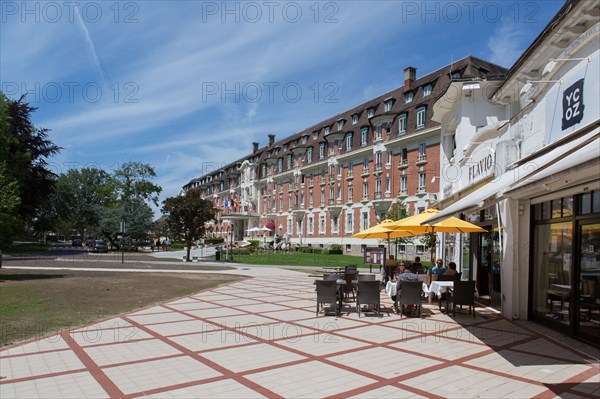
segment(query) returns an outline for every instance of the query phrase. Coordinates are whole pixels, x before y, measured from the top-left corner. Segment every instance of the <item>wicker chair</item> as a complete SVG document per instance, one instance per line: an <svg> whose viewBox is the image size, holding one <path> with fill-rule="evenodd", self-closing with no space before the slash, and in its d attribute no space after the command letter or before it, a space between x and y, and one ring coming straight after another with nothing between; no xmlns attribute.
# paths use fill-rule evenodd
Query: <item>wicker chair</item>
<svg viewBox="0 0 600 399"><path fill-rule="evenodd" d="M338 290L337 286L336 281L332 280L328 281L322 280L316 280L317 304L316 313L317 317L319 313L323 308L322 304L334 304L336 316L339 314L338 301L339 299L338 294Z"/></svg>
<svg viewBox="0 0 600 399"><path fill-rule="evenodd" d="M422 294L422 281L402 281L401 286L401 291L397 294L396 299L398 305L400 310L401 319L403 314L402 305L414 305L418 306L419 313L419 317L422 318L421 294Z"/></svg>

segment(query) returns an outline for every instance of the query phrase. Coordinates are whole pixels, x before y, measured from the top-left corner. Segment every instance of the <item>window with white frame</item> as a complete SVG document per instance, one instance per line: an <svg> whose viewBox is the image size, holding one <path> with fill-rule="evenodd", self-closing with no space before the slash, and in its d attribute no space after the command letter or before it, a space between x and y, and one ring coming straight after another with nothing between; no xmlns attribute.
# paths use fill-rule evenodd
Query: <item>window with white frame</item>
<svg viewBox="0 0 600 399"><path fill-rule="evenodd" d="M321 159L325 158L325 143L320 143L319 146L319 159Z"/></svg>
<svg viewBox="0 0 600 399"><path fill-rule="evenodd" d="M312 135L314 141L315 140L318 138L318 131L314 131Z"/></svg>
<svg viewBox="0 0 600 399"><path fill-rule="evenodd" d="M307 140L308 140L308 136L307 135L303 135L302 138L302 144L306 144Z"/></svg>
<svg viewBox="0 0 600 399"><path fill-rule="evenodd" d="M418 179L418 187L420 191L421 191L425 190L426 182L426 173L424 172L419 172Z"/></svg>
<svg viewBox="0 0 600 399"><path fill-rule="evenodd" d="M266 164L262 164L261 169L262 177L266 177Z"/></svg>
<svg viewBox="0 0 600 399"><path fill-rule="evenodd" d="M309 147L306 152L306 155L307 163L312 163L313 161L313 148L311 147Z"/></svg>
<svg viewBox="0 0 600 399"><path fill-rule="evenodd" d="M419 159L421 160L426 159L426 143L420 143L419 146Z"/></svg>
<svg viewBox="0 0 600 399"><path fill-rule="evenodd" d="M367 117L370 118L374 116L375 110L374 108L369 108L367 111Z"/></svg>
<svg viewBox="0 0 600 399"><path fill-rule="evenodd" d="M411 92L409 92L404 95L404 101L405 103L409 103L413 101L413 93Z"/></svg>
<svg viewBox="0 0 600 399"><path fill-rule="evenodd" d="M391 165L392 161L392 152L393 151L389 150L387 151L386 152L386 165Z"/></svg>
<svg viewBox="0 0 600 399"><path fill-rule="evenodd" d="M361 146L366 146L368 142L368 128L365 128L361 129Z"/></svg>
<svg viewBox="0 0 600 399"><path fill-rule="evenodd" d="M278 158L277 163L277 169L280 174L282 171L283 160L282 158Z"/></svg>
<svg viewBox="0 0 600 399"><path fill-rule="evenodd" d="M401 161L403 164L408 162L408 152L407 148L403 148L401 151Z"/></svg>
<svg viewBox="0 0 600 399"><path fill-rule="evenodd" d="M425 246L423 245L416 245L416 252L419 253L425 253Z"/></svg>
<svg viewBox="0 0 600 399"><path fill-rule="evenodd" d="M391 99L389 100L387 100L384 104L384 112L388 112L391 111L393 104L393 100Z"/></svg>
<svg viewBox="0 0 600 399"><path fill-rule="evenodd" d="M320 215L319 220L319 234L323 235L326 231L326 227L325 220L326 220L325 215Z"/></svg>
<svg viewBox="0 0 600 399"><path fill-rule="evenodd" d="M387 175L386 178L386 184L385 182L386 188L386 193L390 193L391 191L391 179L389 175Z"/></svg>
<svg viewBox="0 0 600 399"><path fill-rule="evenodd" d="M381 151L377 151L375 155L375 157L376 169L380 169L382 165L382 153Z"/></svg>
<svg viewBox="0 0 600 399"><path fill-rule="evenodd" d="M320 191L320 201L323 205L325 202L325 192L322 188Z"/></svg>
<svg viewBox="0 0 600 399"><path fill-rule="evenodd" d="M313 195L312 189L309 193L309 207L313 207L314 204Z"/></svg>
<svg viewBox="0 0 600 399"><path fill-rule="evenodd" d="M333 216L331 219L331 227L332 233L338 233L339 227L339 219L337 216Z"/></svg>
<svg viewBox="0 0 600 399"><path fill-rule="evenodd" d="M324 131L324 135L329 135L330 131L330 127L328 126L326 127L325 127Z"/></svg>
<svg viewBox="0 0 600 399"><path fill-rule="evenodd" d="M283 210L283 196L280 196L279 199L279 210Z"/></svg>
<svg viewBox="0 0 600 399"><path fill-rule="evenodd" d="M351 211L346 213L346 233L351 234L352 234L354 229L353 226L353 212Z"/></svg>
<svg viewBox="0 0 600 399"><path fill-rule="evenodd" d="M368 182L363 182L363 198L367 198L368 196Z"/></svg>
<svg viewBox="0 0 600 399"><path fill-rule="evenodd" d="M398 120L398 134L404 134L406 133L407 123L407 113L403 113L399 115Z"/></svg>
<svg viewBox="0 0 600 399"><path fill-rule="evenodd" d="M382 139L382 126L381 124L376 126L376 139Z"/></svg>
<svg viewBox="0 0 600 399"><path fill-rule="evenodd" d="M425 105L417 108L416 115L416 125L417 129L422 128L425 126L426 109Z"/></svg>
<svg viewBox="0 0 600 399"><path fill-rule="evenodd" d="M330 178L333 178L335 174L335 164L334 166L333 164L329 166L329 172Z"/></svg>
<svg viewBox="0 0 600 399"><path fill-rule="evenodd" d="M407 177L406 175L402 175L400 181L400 191L404 193L407 191Z"/></svg>
<svg viewBox="0 0 600 399"><path fill-rule="evenodd" d="M365 230L369 228L369 212L362 212L361 225L361 230Z"/></svg>
<svg viewBox="0 0 600 399"><path fill-rule="evenodd" d="M357 124L359 119L359 118L358 114L354 114L352 117L352 124Z"/></svg>
<svg viewBox="0 0 600 399"><path fill-rule="evenodd" d="M429 96L431 94L432 90L432 85L430 84L428 84L423 87L423 96Z"/></svg>
<svg viewBox="0 0 600 399"><path fill-rule="evenodd" d="M337 189L337 194L336 198L337 200L341 200L341 194L342 190L341 186L338 186Z"/></svg>
<svg viewBox="0 0 600 399"><path fill-rule="evenodd" d="M368 171L368 166L369 162L367 158L366 157L363 161L363 167L364 171Z"/></svg>
<svg viewBox="0 0 600 399"><path fill-rule="evenodd" d="M304 207L305 203L305 196L304 192L301 192L300 195L300 203L302 208Z"/></svg>
<svg viewBox="0 0 600 399"><path fill-rule="evenodd" d="M293 234L293 230L292 219L288 219L287 222L287 227L286 232L289 234Z"/></svg>
<svg viewBox="0 0 600 399"><path fill-rule="evenodd" d="M292 156L293 155L289 154L287 156L287 168L290 169L292 168Z"/></svg>
<svg viewBox="0 0 600 399"><path fill-rule="evenodd" d="M353 186L348 186L347 190L348 200L348 201L352 201L353 197Z"/></svg>
<svg viewBox="0 0 600 399"><path fill-rule="evenodd" d="M330 187L329 190L329 199L332 200L334 199L334 187Z"/></svg>
<svg viewBox="0 0 600 399"><path fill-rule="evenodd" d="M339 120L339 122L338 120L336 124L337 128L337 131L343 130L342 129L345 121L343 120Z"/></svg>
<svg viewBox="0 0 600 399"><path fill-rule="evenodd" d="M381 194L381 179L379 178L378 177L375 181L375 190L376 194Z"/></svg>
<svg viewBox="0 0 600 399"><path fill-rule="evenodd" d="M352 147L352 141L353 135L351 134L347 134L346 137L346 151L351 151Z"/></svg>
<svg viewBox="0 0 600 399"><path fill-rule="evenodd" d="M308 216L307 230L307 234L313 234L314 228L314 220L312 215Z"/></svg>

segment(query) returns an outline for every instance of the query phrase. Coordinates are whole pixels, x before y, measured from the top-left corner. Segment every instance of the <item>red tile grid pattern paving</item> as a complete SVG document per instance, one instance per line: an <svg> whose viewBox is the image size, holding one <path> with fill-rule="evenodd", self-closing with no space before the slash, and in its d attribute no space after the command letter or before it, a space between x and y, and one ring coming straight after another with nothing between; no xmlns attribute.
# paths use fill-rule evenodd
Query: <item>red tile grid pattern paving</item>
<svg viewBox="0 0 600 399"><path fill-rule="evenodd" d="M298 276L260 277L224 286L102 321L95 324L6 348L0 351L0 398L101 398L105 397L198 398L315 398L319 397L396 398L410 397L449 398L484 397L544 398L565 397L597 398L600 394L600 368L597 358L580 352L556 340L492 315L482 315L484 308L478 308L479 315L475 320L464 311L454 319L439 311L436 305L425 305L424 318L404 317L384 311L381 319L368 312L358 319L354 303L346 303L341 316L320 314L315 317L316 297L313 279L299 273ZM382 291L382 301L390 311L392 302Z"/></svg>

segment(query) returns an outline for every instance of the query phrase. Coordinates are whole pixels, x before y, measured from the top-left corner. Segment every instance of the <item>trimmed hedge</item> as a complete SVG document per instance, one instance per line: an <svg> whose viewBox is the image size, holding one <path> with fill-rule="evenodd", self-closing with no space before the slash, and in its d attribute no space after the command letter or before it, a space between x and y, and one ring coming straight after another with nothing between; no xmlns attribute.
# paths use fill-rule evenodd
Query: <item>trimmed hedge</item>
<svg viewBox="0 0 600 399"><path fill-rule="evenodd" d="M204 243L207 245L219 244L224 242L224 237L212 237L210 238L204 238Z"/></svg>

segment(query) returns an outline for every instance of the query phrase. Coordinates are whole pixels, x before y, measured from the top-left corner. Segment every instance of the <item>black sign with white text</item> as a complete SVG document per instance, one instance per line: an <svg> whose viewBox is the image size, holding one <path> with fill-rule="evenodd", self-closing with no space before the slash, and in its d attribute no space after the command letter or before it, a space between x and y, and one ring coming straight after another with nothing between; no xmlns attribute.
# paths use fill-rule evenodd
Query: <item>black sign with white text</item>
<svg viewBox="0 0 600 399"><path fill-rule="evenodd" d="M563 92L563 96L562 103L563 107L562 122L561 128L564 130L582 121L584 112L583 96L584 82L584 78L577 81Z"/></svg>

